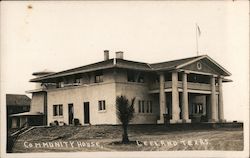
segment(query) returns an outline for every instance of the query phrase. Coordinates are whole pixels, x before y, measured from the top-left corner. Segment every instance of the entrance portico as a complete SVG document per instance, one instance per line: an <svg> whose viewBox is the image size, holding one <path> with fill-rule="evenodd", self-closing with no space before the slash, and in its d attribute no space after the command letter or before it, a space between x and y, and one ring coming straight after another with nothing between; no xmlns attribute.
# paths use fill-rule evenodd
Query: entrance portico
<svg viewBox="0 0 250 158"><path fill-rule="evenodd" d="M208 110L206 110L206 115L208 119L208 122L213 122L224 121L223 105L222 84L222 77L213 75L209 76L206 76L210 78L210 84L186 82L189 74L187 71L183 71L179 72L176 71L171 73L172 75L172 81L165 81L164 73L159 74L160 81L159 86L159 92L160 114L160 118L157 123L164 123L164 114L167 114L167 111L169 111L171 116L170 123L191 123L190 113L192 116L192 113L188 110L192 109L190 103L190 99L189 95L194 94L202 95L206 98L205 101L206 105L205 105ZM167 99L166 95L167 91L171 93L171 106L172 107L167 107ZM178 82L178 74L181 75L182 80ZM169 108L172 110L167 109Z"/></svg>
<svg viewBox="0 0 250 158"><path fill-rule="evenodd" d="M152 86L149 93L159 94L159 113L160 117L157 121L158 124L164 123L164 115L168 116L169 120L168 123L188 123L195 122L199 120L202 122L225 122L224 115L222 83L228 81L224 79L223 73L220 75L219 71L211 70L211 67L207 66L203 69L201 67L201 62L197 61L194 65L198 65L195 71L194 68L190 69L191 66L187 67L183 67L179 69L170 70L166 71L161 71L158 73L159 79L158 85ZM203 98L202 101L199 102L199 98ZM197 117L200 117L200 119L194 119ZM172 97L166 97L170 95Z"/></svg>

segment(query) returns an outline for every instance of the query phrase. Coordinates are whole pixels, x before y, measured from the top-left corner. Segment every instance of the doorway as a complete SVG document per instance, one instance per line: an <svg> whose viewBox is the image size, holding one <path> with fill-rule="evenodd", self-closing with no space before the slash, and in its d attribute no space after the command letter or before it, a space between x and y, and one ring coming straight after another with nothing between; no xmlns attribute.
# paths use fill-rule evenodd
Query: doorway
<svg viewBox="0 0 250 158"><path fill-rule="evenodd" d="M89 108L89 102L84 102L84 124L89 124L90 122Z"/></svg>
<svg viewBox="0 0 250 158"><path fill-rule="evenodd" d="M68 104L68 120L69 124L73 124L74 114L73 104Z"/></svg>

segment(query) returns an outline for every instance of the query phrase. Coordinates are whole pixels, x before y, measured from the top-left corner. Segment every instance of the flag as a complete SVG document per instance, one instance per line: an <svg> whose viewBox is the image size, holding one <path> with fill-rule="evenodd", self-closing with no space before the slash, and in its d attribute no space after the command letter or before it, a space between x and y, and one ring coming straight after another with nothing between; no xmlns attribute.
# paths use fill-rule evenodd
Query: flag
<svg viewBox="0 0 250 158"><path fill-rule="evenodd" d="M196 24L199 37L201 35L201 31L199 26Z"/></svg>

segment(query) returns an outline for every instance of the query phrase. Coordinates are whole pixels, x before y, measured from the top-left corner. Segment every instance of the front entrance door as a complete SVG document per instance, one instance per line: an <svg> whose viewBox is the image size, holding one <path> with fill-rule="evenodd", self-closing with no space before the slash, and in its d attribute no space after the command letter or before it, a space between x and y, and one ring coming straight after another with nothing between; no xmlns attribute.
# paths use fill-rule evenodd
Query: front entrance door
<svg viewBox="0 0 250 158"><path fill-rule="evenodd" d="M69 124L73 124L74 115L73 104L68 104L68 120Z"/></svg>
<svg viewBox="0 0 250 158"><path fill-rule="evenodd" d="M90 122L89 109L89 102L84 102L84 124L89 124Z"/></svg>

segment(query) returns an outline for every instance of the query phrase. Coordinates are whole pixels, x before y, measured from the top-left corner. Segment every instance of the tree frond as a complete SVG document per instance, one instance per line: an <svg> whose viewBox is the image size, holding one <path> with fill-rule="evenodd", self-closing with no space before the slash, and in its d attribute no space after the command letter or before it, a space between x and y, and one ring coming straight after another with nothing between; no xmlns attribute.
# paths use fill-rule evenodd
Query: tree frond
<svg viewBox="0 0 250 158"><path fill-rule="evenodd" d="M120 95L122 96L117 96L116 100L117 114L117 115L119 119L123 125L127 125L130 122L134 115L134 106L135 98L136 97L132 98L130 105L129 102L129 100L125 97L127 96Z"/></svg>

